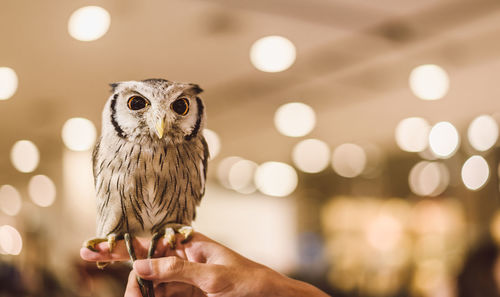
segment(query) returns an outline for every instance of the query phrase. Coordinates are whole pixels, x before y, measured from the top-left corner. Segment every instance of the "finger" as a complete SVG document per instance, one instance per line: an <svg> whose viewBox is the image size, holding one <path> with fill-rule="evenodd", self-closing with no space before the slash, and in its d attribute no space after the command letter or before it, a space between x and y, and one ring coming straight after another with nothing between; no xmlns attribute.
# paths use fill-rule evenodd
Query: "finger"
<svg viewBox="0 0 500 297"><path fill-rule="evenodd" d="M129 275L125 293L124 296L125 297L142 297L142 294L139 287L136 276L137 275L133 272L135 271L131 271Z"/></svg>
<svg viewBox="0 0 500 297"><path fill-rule="evenodd" d="M242 258L239 254L215 241L196 231L193 235L192 239L183 245L183 248L185 252L185 257L180 258L185 258L192 262L217 264L226 265L230 262ZM222 254L225 257L221 257Z"/></svg>
<svg viewBox="0 0 500 297"><path fill-rule="evenodd" d="M95 248L98 252L95 252L85 247L81 248L80 253L81 258L87 261L92 261L90 262L98 261L102 262L117 261L126 261L131 260L125 244L124 240L118 240L111 254L109 251L109 246L107 242L103 242L96 245ZM133 238L132 242L134 247L134 249L138 258L146 258L150 243L151 239L147 238ZM160 241L157 245L154 257L164 256L167 251L167 243Z"/></svg>
<svg viewBox="0 0 500 297"><path fill-rule="evenodd" d="M135 261L133 265L135 273L143 278L163 282L181 282L193 285L208 293L216 293L221 284L221 280L225 279L223 276L225 269L223 266L211 264L205 264L186 261L177 257L164 257L164 258L140 260Z"/></svg>

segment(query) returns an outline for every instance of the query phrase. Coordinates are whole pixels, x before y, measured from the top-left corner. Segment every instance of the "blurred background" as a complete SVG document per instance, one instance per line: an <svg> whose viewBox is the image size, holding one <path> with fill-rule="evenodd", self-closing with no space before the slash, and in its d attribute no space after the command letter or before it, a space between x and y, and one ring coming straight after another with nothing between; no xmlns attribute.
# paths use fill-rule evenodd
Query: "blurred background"
<svg viewBox="0 0 500 297"><path fill-rule="evenodd" d="M293 277L312 283L334 296L500 296L500 264L497 245L500 241L498 124L500 120L500 2L496 0L204 0L136 1L128 0L62 1L0 0L0 296L122 296L130 266L115 264L102 271L78 258L81 243L95 234L95 199L91 169L91 151L101 126L101 112L110 90L108 83L153 78L199 83L209 118L205 133L211 152L207 188L194 228L252 259Z"/></svg>

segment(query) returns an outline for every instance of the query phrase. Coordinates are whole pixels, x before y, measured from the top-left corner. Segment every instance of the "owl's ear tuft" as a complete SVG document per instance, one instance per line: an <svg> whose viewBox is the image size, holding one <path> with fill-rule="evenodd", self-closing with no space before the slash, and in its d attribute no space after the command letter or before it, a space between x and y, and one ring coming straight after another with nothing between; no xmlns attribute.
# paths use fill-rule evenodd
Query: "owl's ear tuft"
<svg viewBox="0 0 500 297"><path fill-rule="evenodd" d="M109 85L111 88L111 92L115 92L115 89L118 87L120 83L110 83Z"/></svg>
<svg viewBox="0 0 500 297"><path fill-rule="evenodd" d="M203 90L199 85L195 84L190 84L190 89L188 89L196 95L199 94L204 91Z"/></svg>

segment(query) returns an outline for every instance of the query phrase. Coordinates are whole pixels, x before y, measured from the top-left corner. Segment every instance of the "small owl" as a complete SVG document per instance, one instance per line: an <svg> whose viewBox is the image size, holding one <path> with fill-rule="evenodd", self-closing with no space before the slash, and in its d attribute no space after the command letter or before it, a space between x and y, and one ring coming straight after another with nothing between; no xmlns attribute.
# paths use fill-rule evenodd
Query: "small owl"
<svg viewBox="0 0 500 297"><path fill-rule="evenodd" d="M157 239L164 235L173 248L175 241L175 232L181 233L187 241L192 233L191 222L195 219L196 209L204 194L209 150L202 133L206 116L203 103L198 95L203 90L195 84L173 82L162 79L148 79L141 81L130 81L111 84L112 94L105 105L102 115L102 134L93 151L93 169L97 199L97 237L84 242L84 246L93 249L98 242L108 241L111 251L117 239L125 238L131 257L135 258L129 236L153 236L148 257L153 255Z"/></svg>

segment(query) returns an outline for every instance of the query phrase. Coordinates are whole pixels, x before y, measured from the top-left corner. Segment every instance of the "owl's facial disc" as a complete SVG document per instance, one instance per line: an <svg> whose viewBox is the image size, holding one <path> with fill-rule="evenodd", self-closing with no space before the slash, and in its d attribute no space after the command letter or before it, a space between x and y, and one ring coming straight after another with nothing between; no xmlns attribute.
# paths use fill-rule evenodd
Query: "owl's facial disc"
<svg viewBox="0 0 500 297"><path fill-rule="evenodd" d="M159 104L153 108L152 122L150 123L151 131L160 139L164 138L168 130L175 126L174 122L188 115L190 107L189 99L185 96L181 96L175 100L168 105Z"/></svg>

